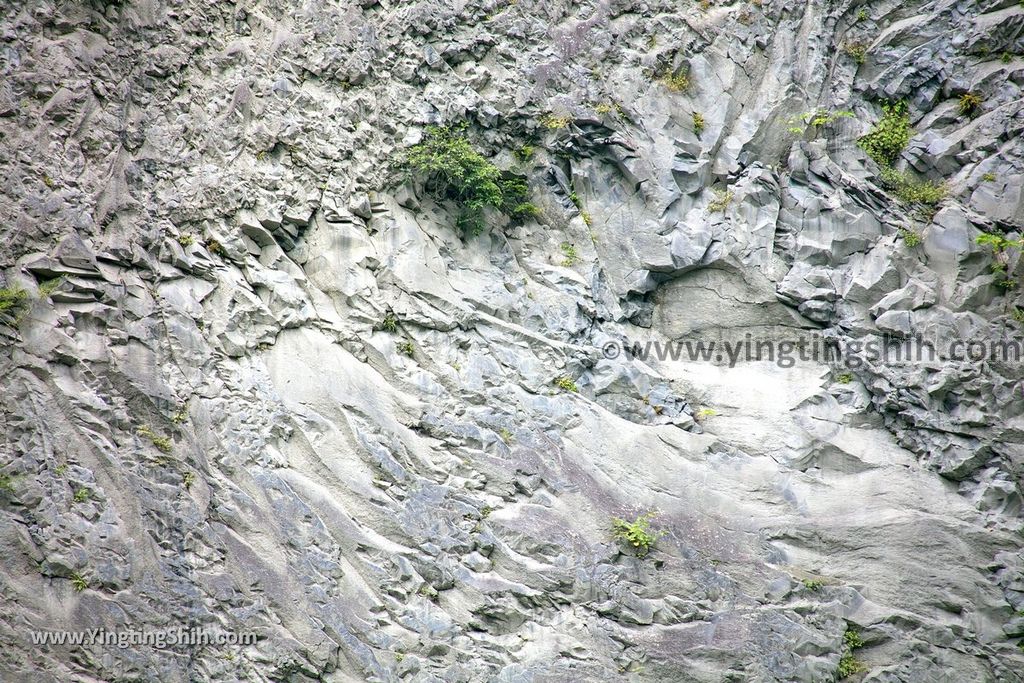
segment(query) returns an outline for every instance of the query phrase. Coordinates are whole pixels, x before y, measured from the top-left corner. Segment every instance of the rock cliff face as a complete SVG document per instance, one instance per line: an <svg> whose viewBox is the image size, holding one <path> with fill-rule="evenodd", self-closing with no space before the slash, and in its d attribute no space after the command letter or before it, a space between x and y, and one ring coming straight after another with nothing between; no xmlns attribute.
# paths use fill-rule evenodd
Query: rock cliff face
<svg viewBox="0 0 1024 683"><path fill-rule="evenodd" d="M1017 239L1024 227L1024 5L1001 1L461 2L13 0L0 7L0 219L2 442L0 449L0 679L7 681L781 681L1024 682L1023 362L990 354L968 361L948 354L951 342L1024 342L1016 245L979 246L982 233ZM468 238L455 229L455 208L394 171L395 161L434 124L466 122L468 140L497 166L527 177L537 217L516 223L493 213L483 234ZM616 354L622 343L739 340L748 335L774 349L801 339L834 343L847 361L739 362ZM136 646L33 644L32 631L173 629L180 627L258 633L257 645ZM904 101L912 130L895 169L946 186L947 196L924 206L857 144L885 117L884 102ZM612 520L651 512L658 540L645 558L612 535ZM864 352L883 335L925 338L939 350L935 359L898 360Z"/></svg>

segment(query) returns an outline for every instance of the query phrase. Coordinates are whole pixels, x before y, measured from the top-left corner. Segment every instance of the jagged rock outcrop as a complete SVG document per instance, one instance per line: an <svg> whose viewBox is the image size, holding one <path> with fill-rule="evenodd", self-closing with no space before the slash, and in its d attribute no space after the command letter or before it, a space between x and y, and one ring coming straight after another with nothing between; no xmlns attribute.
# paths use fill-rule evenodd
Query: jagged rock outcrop
<svg viewBox="0 0 1024 683"><path fill-rule="evenodd" d="M953 342L1023 342L1016 249L999 272L978 234L1024 234L1024 8L1017 2L586 2L386 3L43 0L0 7L1 288L28 293L0 312L3 447L0 451L0 678L4 681L829 681L851 663L847 631L859 634L854 678L883 682L1024 681L1024 540L1021 507L1024 438L1021 361L994 356L950 358ZM429 125L458 121L493 163L527 177L538 216L518 223L494 213L484 234L468 238L455 230L455 210L394 168ZM896 166L948 186L948 197L925 211L899 200L857 141L879 121L883 98L906 101L913 133ZM258 633L258 644L126 648L33 644L32 631L175 629L179 627ZM629 342L739 341L749 336L774 348L803 342L842 349L845 362L634 357ZM612 537L612 519L654 511L660 539L645 559ZM936 358L907 361L869 351L902 338L932 342ZM817 112L851 112L816 126L801 117ZM981 101L966 113L959 99L969 92Z"/></svg>

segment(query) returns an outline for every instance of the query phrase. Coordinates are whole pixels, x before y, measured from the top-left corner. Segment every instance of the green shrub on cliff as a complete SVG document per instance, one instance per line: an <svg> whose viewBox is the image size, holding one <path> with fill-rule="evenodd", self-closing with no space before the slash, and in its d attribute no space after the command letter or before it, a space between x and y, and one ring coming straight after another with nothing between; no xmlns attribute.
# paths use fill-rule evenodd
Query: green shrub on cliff
<svg viewBox="0 0 1024 683"><path fill-rule="evenodd" d="M514 219L522 219L536 214L537 208L528 202L529 190L524 178L500 170L473 148L465 135L465 125L428 128L424 140L410 148L401 163L410 175L416 175L424 180L428 191L438 200L452 200L459 208L458 225L464 232L477 234L484 229L484 209L493 208Z"/></svg>
<svg viewBox="0 0 1024 683"><path fill-rule="evenodd" d="M892 166L899 159L900 155L909 142L911 135L909 115L905 102L900 101L882 104L883 116L871 132L859 139L858 144L877 163L881 166L886 167Z"/></svg>

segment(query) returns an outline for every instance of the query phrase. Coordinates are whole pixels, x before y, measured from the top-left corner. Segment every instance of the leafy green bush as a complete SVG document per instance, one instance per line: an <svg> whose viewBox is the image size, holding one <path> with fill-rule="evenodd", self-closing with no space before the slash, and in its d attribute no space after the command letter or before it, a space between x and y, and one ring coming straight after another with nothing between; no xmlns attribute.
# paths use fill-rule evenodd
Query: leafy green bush
<svg viewBox="0 0 1024 683"><path fill-rule="evenodd" d="M915 205L934 206L941 202L948 194L948 189L944 183L917 180L908 174L902 173L890 167L883 167L882 172L883 184L894 192L898 198L909 204Z"/></svg>
<svg viewBox="0 0 1024 683"><path fill-rule="evenodd" d="M173 446L172 442L168 437L159 435L152 430L148 425L142 425L137 430L138 435L148 439L157 449L166 454L171 453Z"/></svg>
<svg viewBox="0 0 1024 683"><path fill-rule="evenodd" d="M975 239L978 245L991 247L996 259L991 266L992 273L997 276L996 284L1005 289L1012 289L1018 286L1017 281L1009 276L1007 269L1008 258L1004 253L1009 249L1014 248L1019 249L1024 248L1024 240L1013 240L1001 235L982 233Z"/></svg>
<svg viewBox="0 0 1024 683"><path fill-rule="evenodd" d="M850 652L844 652L841 656L837 671L837 675L840 679L844 679L854 674L866 671L866 667Z"/></svg>
<svg viewBox="0 0 1024 683"><path fill-rule="evenodd" d="M513 153L517 160L524 163L532 159L535 151L533 145L525 144L518 149L513 152Z"/></svg>
<svg viewBox="0 0 1024 683"><path fill-rule="evenodd" d="M387 312L381 323L381 329L388 332L393 333L397 332L398 326L398 321L396 317L392 312Z"/></svg>
<svg viewBox="0 0 1024 683"><path fill-rule="evenodd" d="M905 102L899 101L882 104L883 114L882 119L878 122L871 132L859 139L858 144L873 160L883 167L892 166L898 159L910 140L911 132L909 114Z"/></svg>
<svg viewBox="0 0 1024 683"><path fill-rule="evenodd" d="M456 126L432 127L427 130L424 140L410 148L401 162L408 172L423 177L427 187L439 201L452 199L460 209L457 226L467 233L479 234L484 228L484 212L486 208L494 208L514 219L523 219L537 214L536 206L528 202L529 190L524 178L500 170L474 149L465 136L465 124Z"/></svg>
<svg viewBox="0 0 1024 683"><path fill-rule="evenodd" d="M650 512L641 515L631 522L618 518L613 518L613 531L615 538L625 541L633 547L638 557L645 557L658 539L667 532L663 531L651 532L649 528L651 519L656 516L656 512Z"/></svg>
<svg viewBox="0 0 1024 683"><path fill-rule="evenodd" d="M847 629L844 634L844 644L851 650L863 647L864 643L859 633L851 629Z"/></svg>
<svg viewBox="0 0 1024 683"><path fill-rule="evenodd" d="M844 634L843 641L843 649L836 674L839 679L843 679L857 673L867 671L867 668L854 656L853 651L864 646L864 643L859 633L851 629L847 629Z"/></svg>
<svg viewBox="0 0 1024 683"><path fill-rule="evenodd" d="M1000 254L1007 249L1013 247L1019 248L1024 246L1024 240L1015 240L1007 239L1005 236L987 233L982 233L975 239L978 245L991 247L996 254Z"/></svg>
<svg viewBox="0 0 1024 683"><path fill-rule="evenodd" d="M811 591L816 592L821 590L824 586L824 582L820 580L810 579L806 579L802 581L805 588Z"/></svg>
<svg viewBox="0 0 1024 683"><path fill-rule="evenodd" d="M573 121L572 117L564 116L557 116L553 114L547 114L541 117L540 122L542 126L550 130L558 130L566 127Z"/></svg>
<svg viewBox="0 0 1024 683"><path fill-rule="evenodd" d="M858 65L864 64L866 60L867 50L867 45L861 42L853 42L844 44L844 50L847 55L853 58Z"/></svg>
<svg viewBox="0 0 1024 683"><path fill-rule="evenodd" d="M38 291L41 298L48 298L59 288L64 281L63 275L58 277L40 282L38 285Z"/></svg>
<svg viewBox="0 0 1024 683"><path fill-rule="evenodd" d="M716 212L723 212L727 207L733 198L733 193L727 189L716 189L714 192L714 198L708 205L708 211L713 213Z"/></svg>
<svg viewBox="0 0 1024 683"><path fill-rule="evenodd" d="M8 288L0 288L0 317L9 317L16 318L18 314L25 308L27 301L27 291L18 287L12 287Z"/></svg>
<svg viewBox="0 0 1024 683"><path fill-rule="evenodd" d="M552 382L557 386L565 391L578 392L578 387L574 380L567 376L559 376Z"/></svg>
<svg viewBox="0 0 1024 683"><path fill-rule="evenodd" d="M980 96L972 92L967 92L960 97L959 102L959 108L961 115L972 117L977 114L983 101Z"/></svg>
<svg viewBox="0 0 1024 683"><path fill-rule="evenodd" d="M657 80L663 85L672 92L683 93L689 90L691 83L687 72L682 70L675 72L666 72Z"/></svg>
<svg viewBox="0 0 1024 683"><path fill-rule="evenodd" d="M909 247L914 247L919 245L922 241L921 235L917 232L908 228L901 228L900 234L905 244Z"/></svg>
<svg viewBox="0 0 1024 683"><path fill-rule="evenodd" d="M578 260L578 253L574 245L567 242L563 242L560 247L564 257L562 264L563 267L572 267Z"/></svg>
<svg viewBox="0 0 1024 683"><path fill-rule="evenodd" d="M413 357L415 352L415 348L411 341L405 340L396 344L396 349L401 353L409 357Z"/></svg>
<svg viewBox="0 0 1024 683"><path fill-rule="evenodd" d="M80 574L76 573L71 576L72 586L75 592L82 592L88 587L88 583Z"/></svg>
<svg viewBox="0 0 1024 683"><path fill-rule="evenodd" d="M796 117L790 118L787 122L789 126L789 132L800 135L806 132L810 129L815 129L832 123L841 118L851 118L855 115L851 111L839 110L832 111L824 109L817 109L812 111L806 112Z"/></svg>
<svg viewBox="0 0 1024 683"><path fill-rule="evenodd" d="M705 120L701 112L694 111L692 114L692 121L693 127L695 134L699 137L702 133L705 127Z"/></svg>

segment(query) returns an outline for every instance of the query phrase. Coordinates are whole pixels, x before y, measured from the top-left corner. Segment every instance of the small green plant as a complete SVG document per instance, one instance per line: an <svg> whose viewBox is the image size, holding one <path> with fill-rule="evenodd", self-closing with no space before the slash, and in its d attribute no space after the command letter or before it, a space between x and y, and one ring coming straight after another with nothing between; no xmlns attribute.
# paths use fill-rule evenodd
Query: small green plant
<svg viewBox="0 0 1024 683"><path fill-rule="evenodd" d="M73 501L76 503L82 503L86 501L90 498L91 493L88 488L83 487L76 490L73 496Z"/></svg>
<svg viewBox="0 0 1024 683"><path fill-rule="evenodd" d="M977 236L976 241L978 245L991 247L997 255L1010 248L1021 248L1024 244L1024 240L1014 240L1008 239L1004 236L988 233L983 233Z"/></svg>
<svg viewBox="0 0 1024 683"><path fill-rule="evenodd" d="M553 382L556 386L565 391L574 392L578 392L578 387L575 381L571 378L567 376L560 376L555 378Z"/></svg>
<svg viewBox="0 0 1024 683"><path fill-rule="evenodd" d="M1013 54L1009 52L1003 52L1001 56L1001 62L1005 64L1012 62L1013 58Z"/></svg>
<svg viewBox="0 0 1024 683"><path fill-rule="evenodd" d="M228 253L224 246L217 240L213 238L207 238L204 243L204 245L209 252L222 258L227 257Z"/></svg>
<svg viewBox="0 0 1024 683"><path fill-rule="evenodd" d="M860 42L849 42L844 45L844 52L853 59L859 65L865 64L867 51L867 44Z"/></svg>
<svg viewBox="0 0 1024 683"><path fill-rule="evenodd" d="M3 473L0 477L0 492L2 492L10 494L15 492L14 482L12 476Z"/></svg>
<svg viewBox="0 0 1024 683"><path fill-rule="evenodd" d="M177 240L181 246L186 248L193 245L195 241L194 236L190 233L183 233L177 237Z"/></svg>
<svg viewBox="0 0 1024 683"><path fill-rule="evenodd" d="M20 313L23 312L27 305L27 293L24 289L17 287L10 287L8 288L0 288L0 319L4 318L17 319Z"/></svg>
<svg viewBox="0 0 1024 683"><path fill-rule="evenodd" d="M611 112L615 109L612 103L600 103L595 106L595 112L599 114L607 114Z"/></svg>
<svg viewBox="0 0 1024 683"><path fill-rule="evenodd" d="M907 246L912 248L921 244L922 240L920 233L908 228L900 228L900 235Z"/></svg>
<svg viewBox="0 0 1024 683"><path fill-rule="evenodd" d="M730 190L722 188L714 190L714 198L708 203L708 211L712 213L720 212L724 212L732 200L734 195Z"/></svg>
<svg viewBox="0 0 1024 683"><path fill-rule="evenodd" d="M528 202L529 190L524 178L500 170L473 148L465 135L466 125L457 126L432 127L427 130L424 140L410 148L399 162L408 174L423 177L427 187L438 201L451 199L459 208L457 226L468 234L479 234L485 226L484 211L492 207L517 221L537 214L537 208Z"/></svg>
<svg viewBox="0 0 1024 683"><path fill-rule="evenodd" d="M381 323L381 329L390 333L396 333L398 329L398 321L395 315L389 311L384 317Z"/></svg>
<svg viewBox="0 0 1024 683"><path fill-rule="evenodd" d="M858 144L875 162L884 167L892 166L897 161L909 142L911 133L909 113L905 102L901 101L882 103L883 116L870 132L858 140Z"/></svg>
<svg viewBox="0 0 1024 683"><path fill-rule="evenodd" d="M612 523L614 537L627 543L632 546L637 556L641 558L646 556L659 538L667 533L663 530L655 532L650 531L650 522L658 514L652 511L639 516L632 522L619 518L613 518Z"/></svg>
<svg viewBox="0 0 1024 683"><path fill-rule="evenodd" d="M513 152L513 153L517 160L524 163L532 159L534 155L535 151L534 147L528 144L525 144Z"/></svg>
<svg viewBox="0 0 1024 683"><path fill-rule="evenodd" d="M71 577L72 587L75 592L81 592L85 590L88 586L88 582L78 573L74 573Z"/></svg>
<svg viewBox="0 0 1024 683"><path fill-rule="evenodd" d="M58 476L63 476L67 473L68 469L68 465L66 463L62 463L55 468L54 473Z"/></svg>
<svg viewBox="0 0 1024 683"><path fill-rule="evenodd" d="M959 110L961 115L971 117L975 116L978 112L983 101L980 95L972 92L968 92L960 96L959 101Z"/></svg>
<svg viewBox="0 0 1024 683"><path fill-rule="evenodd" d="M514 440L514 436L512 432L507 427L502 427L498 433L501 439L506 443L512 443Z"/></svg>
<svg viewBox="0 0 1024 683"><path fill-rule="evenodd" d="M195 481L195 474L190 471L183 474L183 485L187 491Z"/></svg>
<svg viewBox="0 0 1024 683"><path fill-rule="evenodd" d="M591 214L587 211L583 210L580 213L581 218L588 227L592 225L593 221Z"/></svg>
<svg viewBox="0 0 1024 683"><path fill-rule="evenodd" d="M855 674L867 671L867 669L853 654L854 650L859 649L865 645L859 633L849 628L844 632L843 641L843 648L836 674L839 679L844 679Z"/></svg>
<svg viewBox="0 0 1024 683"><path fill-rule="evenodd" d="M842 118L850 118L854 116L853 112L842 110L834 110L817 109L792 118L788 120L789 132L796 134L804 134L809 130L814 132L819 128L832 123Z"/></svg>
<svg viewBox="0 0 1024 683"><path fill-rule="evenodd" d="M706 407L698 410L694 416L697 421L702 421L708 418L713 417L718 415L718 411L712 408Z"/></svg>
<svg viewBox="0 0 1024 683"><path fill-rule="evenodd" d="M882 180L884 185L895 193L900 200L908 204L922 206L935 206L948 196L948 187L943 183L917 180L910 175L888 167L882 167Z"/></svg>
<svg viewBox="0 0 1024 683"><path fill-rule="evenodd" d="M177 411L171 416L171 420L173 424L179 425L184 423L188 421L189 415L187 405L181 405Z"/></svg>
<svg viewBox="0 0 1024 683"><path fill-rule="evenodd" d="M703 114L695 110L691 115L694 132L699 138L705 128L705 120Z"/></svg>
<svg viewBox="0 0 1024 683"><path fill-rule="evenodd" d="M159 435L152 430L148 425L142 425L137 430L137 434L142 437L147 438L157 449L166 454L171 453L173 445L171 440L167 437Z"/></svg>
<svg viewBox="0 0 1024 683"><path fill-rule="evenodd" d="M415 350L414 346L412 342L408 340L404 340L396 344L396 348L398 352L411 358L414 356Z"/></svg>
<svg viewBox="0 0 1024 683"><path fill-rule="evenodd" d="M982 175L982 180L986 182L994 182L996 179L996 175L992 172L987 172Z"/></svg>
<svg viewBox="0 0 1024 683"><path fill-rule="evenodd" d="M661 76L658 80L664 87L673 92L680 93L684 93L689 90L691 83L687 72L679 70L675 72L667 72Z"/></svg>
<svg viewBox="0 0 1024 683"><path fill-rule="evenodd" d="M540 124L545 128L552 130L562 129L566 127L573 121L572 117L566 116L557 116L553 114L546 114L540 118Z"/></svg>
<svg viewBox="0 0 1024 683"><path fill-rule="evenodd" d="M857 673L863 672L867 670L865 666L854 656L852 652L847 651L842 654L839 663L836 673L839 679L844 679Z"/></svg>
<svg viewBox="0 0 1024 683"><path fill-rule="evenodd" d="M41 298L49 298L60 286L64 280L63 276L58 276L58 277L41 282L38 286L38 291Z"/></svg>
<svg viewBox="0 0 1024 683"><path fill-rule="evenodd" d="M574 245L564 241L560 246L564 258L561 265L564 267L570 267L576 264L578 260L578 253Z"/></svg>
<svg viewBox="0 0 1024 683"><path fill-rule="evenodd" d="M836 381L842 384L848 384L852 382L854 378L852 373L846 372L848 373L843 373L837 376Z"/></svg>
<svg viewBox="0 0 1024 683"><path fill-rule="evenodd" d="M1024 310L1015 306L1011 314L1012 318L1019 323L1024 323Z"/></svg>
<svg viewBox="0 0 1024 683"><path fill-rule="evenodd" d="M802 582L805 588L810 591L817 592L821 590L824 586L824 582L820 580L804 579Z"/></svg>
<svg viewBox="0 0 1024 683"><path fill-rule="evenodd" d="M859 9L857 16L857 20L861 22L868 20L868 12L866 8Z"/></svg>
<svg viewBox="0 0 1024 683"><path fill-rule="evenodd" d="M864 643L859 633L851 629L847 629L844 634L844 645L851 650L857 649L863 647Z"/></svg>

